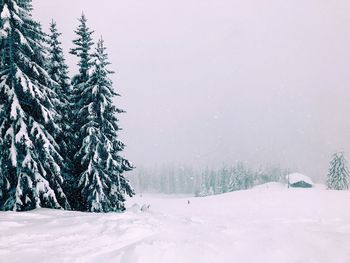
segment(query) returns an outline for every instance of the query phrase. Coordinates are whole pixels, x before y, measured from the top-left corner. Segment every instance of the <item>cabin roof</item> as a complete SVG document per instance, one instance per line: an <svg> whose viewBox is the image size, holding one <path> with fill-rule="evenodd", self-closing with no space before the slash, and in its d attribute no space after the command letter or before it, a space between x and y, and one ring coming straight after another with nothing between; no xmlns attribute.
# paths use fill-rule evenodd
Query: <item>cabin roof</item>
<svg viewBox="0 0 350 263"><path fill-rule="evenodd" d="M289 184L294 184L299 182L303 182L307 183L311 185L313 185L313 183L310 177L307 176L299 173L293 173L288 175L287 174L287 179L289 182Z"/></svg>

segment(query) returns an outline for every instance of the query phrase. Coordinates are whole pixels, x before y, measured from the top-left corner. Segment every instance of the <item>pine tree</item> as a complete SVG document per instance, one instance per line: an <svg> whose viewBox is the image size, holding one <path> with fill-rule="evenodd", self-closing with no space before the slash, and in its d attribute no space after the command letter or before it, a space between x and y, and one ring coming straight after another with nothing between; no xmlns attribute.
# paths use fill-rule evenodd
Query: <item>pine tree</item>
<svg viewBox="0 0 350 263"><path fill-rule="evenodd" d="M221 189L222 193L224 193L228 192L229 180L229 171L227 166L225 165L224 165L220 172L221 174Z"/></svg>
<svg viewBox="0 0 350 263"><path fill-rule="evenodd" d="M50 24L50 32L48 36L48 52L47 69L50 76L56 83L54 90L58 96L55 102L55 107L58 112L60 117L57 121L60 127L60 131L56 139L56 140L60 147L60 152L64 159L62 170L64 181L64 190L68 198L74 199L74 190L73 163L72 163L75 152L73 146L76 140L74 135L72 123L74 122L73 106L71 102L73 98L72 88L70 83L70 79L68 75L68 67L65 61L63 50L61 46L62 44L59 39L62 34L58 32L56 23L53 20Z"/></svg>
<svg viewBox="0 0 350 263"><path fill-rule="evenodd" d="M73 40L74 48L70 49L70 54L76 55L78 59L78 64L79 72L72 80L72 94L70 102L72 106L70 110L72 115L71 122L71 135L72 141L70 147L71 151L69 156L72 161L71 166L71 174L72 176L69 181L70 190L69 188L69 200L74 209L81 210L81 204L80 195L78 189L78 181L79 176L84 170L80 162L76 162L77 158L75 157L82 145L84 140L80 136L80 132L85 120L80 119L78 114L83 105L82 95L85 91L87 83L89 79L89 73L92 63L92 58L91 51L93 44L92 36L93 32L87 27L87 19L83 13L79 20L79 25L76 31L77 39Z"/></svg>
<svg viewBox="0 0 350 263"><path fill-rule="evenodd" d="M56 142L60 145L62 155L65 157L65 163L69 163L70 158L69 157L73 155L70 152L71 147L70 146L74 140L71 135L72 131L71 123L73 118L72 113L70 102L72 95L72 91L70 83L70 79L68 75L68 66L66 65L64 56L60 41L59 40L61 33L58 32L56 23L53 20L50 25L50 32L48 40L49 47L48 48L48 55L47 69L50 76L57 84L53 86L57 95L58 95L56 104L56 108L60 115L61 119L58 120L61 130Z"/></svg>
<svg viewBox="0 0 350 263"><path fill-rule="evenodd" d="M330 170L329 168L327 183L328 189L340 190L344 190L348 189L349 185L349 173L344 155L343 153L335 153L331 161L330 166Z"/></svg>
<svg viewBox="0 0 350 263"><path fill-rule="evenodd" d="M39 24L31 17L31 0L0 0L0 51L2 60L0 68L0 162L0 210L14 210L18 211L29 210L37 207L56 208L70 208L62 188L63 180L60 169L62 160L55 138L59 129L55 122L57 114L51 98L57 98L57 94L51 89L55 85L44 68L44 35Z"/></svg>
<svg viewBox="0 0 350 263"><path fill-rule="evenodd" d="M70 53L77 56L79 59L78 65L79 67L79 74L74 81L76 85L88 81L89 77L89 71L92 65L91 58L91 49L94 44L92 38L93 31L90 30L87 25L87 19L83 13L79 21L80 23L77 30L74 32L77 34L77 38L73 42L75 47L70 50Z"/></svg>
<svg viewBox="0 0 350 263"><path fill-rule="evenodd" d="M81 203L79 209L85 211L97 212L120 211L124 210L125 193L131 196L134 194L129 182L125 178L123 173L132 169L131 165L127 160L120 156L120 152L124 149L124 144L118 138L119 127L116 114L124 112L113 105L112 98L119 95L113 91L112 82L108 77L112 72L106 68L109 64L102 38L98 43L94 57L94 70L82 94L81 102L82 106L79 111L79 119L84 120L79 137L83 138L83 143L77 155L77 160L82 166L83 170L79 177L79 185L80 197Z"/></svg>

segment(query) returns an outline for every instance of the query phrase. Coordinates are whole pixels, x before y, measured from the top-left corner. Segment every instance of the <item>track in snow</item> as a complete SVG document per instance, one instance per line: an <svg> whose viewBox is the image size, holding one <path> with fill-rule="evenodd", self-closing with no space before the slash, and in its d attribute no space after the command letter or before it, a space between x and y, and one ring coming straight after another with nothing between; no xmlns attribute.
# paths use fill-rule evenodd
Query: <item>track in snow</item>
<svg viewBox="0 0 350 263"><path fill-rule="evenodd" d="M121 214L94 214L41 209L24 213L0 212L0 254L1 262L114 262L131 263L164 262L168 263L207 262L276 262L295 263L299 262L316 263L350 263L350 191L329 191L321 189L287 189L276 183L255 189L202 198L167 198L163 196L148 195L128 200L128 212ZM143 204L152 204L149 212L140 212L131 207L134 203ZM192 202L187 204L188 199Z"/></svg>

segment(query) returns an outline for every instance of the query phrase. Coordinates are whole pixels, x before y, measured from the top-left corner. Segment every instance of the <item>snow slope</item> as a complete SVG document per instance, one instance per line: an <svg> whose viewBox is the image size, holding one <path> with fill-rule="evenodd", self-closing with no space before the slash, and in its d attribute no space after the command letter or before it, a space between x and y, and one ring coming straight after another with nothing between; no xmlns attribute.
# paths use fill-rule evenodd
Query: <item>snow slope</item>
<svg viewBox="0 0 350 263"><path fill-rule="evenodd" d="M328 191L321 188L303 189L288 189L276 183L249 190L202 198L168 198L156 196L137 197L127 201L128 211L123 214L93 214L42 209L24 213L0 212L0 262L107 262L144 263L221 262L318 263L350 263L350 191ZM140 212L134 203L151 205L149 212Z"/></svg>

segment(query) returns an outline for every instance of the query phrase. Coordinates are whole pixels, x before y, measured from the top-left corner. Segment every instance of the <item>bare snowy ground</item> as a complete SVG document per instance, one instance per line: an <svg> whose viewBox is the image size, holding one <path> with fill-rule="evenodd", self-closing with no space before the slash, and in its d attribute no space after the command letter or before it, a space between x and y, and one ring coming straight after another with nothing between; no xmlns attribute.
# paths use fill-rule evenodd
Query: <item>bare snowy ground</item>
<svg viewBox="0 0 350 263"><path fill-rule="evenodd" d="M147 196L134 198L128 201L128 211L123 214L93 214L42 209L24 213L0 212L0 261L5 263L18 262L109 262L143 263L223 262L316 263L350 263L350 191L328 191L321 188L309 189L287 189L277 184L269 184L250 190L203 198L166 198L158 196ZM131 206L135 203L152 205L148 212L141 212Z"/></svg>

